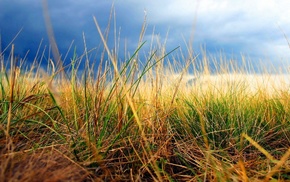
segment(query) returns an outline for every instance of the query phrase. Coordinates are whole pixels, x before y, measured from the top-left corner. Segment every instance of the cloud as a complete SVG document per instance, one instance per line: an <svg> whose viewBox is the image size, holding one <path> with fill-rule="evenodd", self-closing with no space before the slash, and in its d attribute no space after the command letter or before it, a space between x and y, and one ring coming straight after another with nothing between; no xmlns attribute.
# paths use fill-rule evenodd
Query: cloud
<svg viewBox="0 0 290 182"><path fill-rule="evenodd" d="M215 55L219 55L221 50L227 56L239 57L242 54L249 55L252 59L267 58L271 59L278 64L279 63L290 62L290 51L286 39L284 38L283 31L290 38L290 14L288 6L288 0L283 0L277 1L271 0L265 1L237 0L233 1L227 0L182 0L178 1L174 0L161 1L149 0L125 0L114 2L116 17L116 29L120 34L120 57L124 56L123 50L125 42L127 43L127 48L131 53L137 47L143 21L146 13L148 26L144 40L148 42L146 46L150 48L150 41L152 37L158 37L162 43L167 38L167 44L168 50L181 46L183 50L186 50L185 43L190 43L190 37L194 32L193 47L196 52L201 52L200 47L204 45L209 53ZM88 48L98 47L101 43L92 17L96 16L103 32L106 29L113 1L99 0L101 1L87 0L80 1L70 0L49 0L49 10L55 34L56 40L62 53L64 55L73 39L80 55L84 48L82 34L85 33ZM0 28L2 39L2 45L7 46L8 42L12 40L16 33L23 27L23 31L15 41L16 47L20 54L24 54L29 49L31 49L31 54L35 53L41 39L44 39L44 44L48 44L42 9L42 1L24 0L2 0L0 3ZM114 48L114 21L112 21L109 42L110 47Z"/></svg>

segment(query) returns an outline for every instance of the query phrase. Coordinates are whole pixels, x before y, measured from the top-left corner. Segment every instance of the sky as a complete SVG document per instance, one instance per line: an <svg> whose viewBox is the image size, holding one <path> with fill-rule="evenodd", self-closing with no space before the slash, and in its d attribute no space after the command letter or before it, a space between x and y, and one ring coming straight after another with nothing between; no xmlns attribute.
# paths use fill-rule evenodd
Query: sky
<svg viewBox="0 0 290 182"><path fill-rule="evenodd" d="M241 55L255 63L271 64L284 68L290 65L290 48L285 37L290 38L290 4L288 0L181 0L117 0L84 0L80 1L72 0L48 0L48 9L55 37L62 58L68 64L74 53L81 55L84 51L84 39L88 50L94 49L91 59L98 60L102 52L100 48L101 42L93 18L95 16L103 32L108 25L112 4L114 4L115 24L118 38L114 38L114 21L112 20L108 43L110 49L114 49L115 40L119 42L118 56L121 61L125 60L129 54L132 55L137 46L145 15L147 26L143 41L147 41L141 52L147 54L152 40L157 48L157 39L162 45L166 40L166 52L180 46L180 50L176 51L186 54L187 46L192 46L195 55L201 55L204 51L210 56L220 58L221 54L228 59L234 59L241 60ZM50 45L45 24L42 0L0 0L0 19L1 51L3 56L8 57L12 42L15 46L15 55L26 58L27 63L32 62L37 54L38 47L45 51L46 57L50 56L48 49Z"/></svg>

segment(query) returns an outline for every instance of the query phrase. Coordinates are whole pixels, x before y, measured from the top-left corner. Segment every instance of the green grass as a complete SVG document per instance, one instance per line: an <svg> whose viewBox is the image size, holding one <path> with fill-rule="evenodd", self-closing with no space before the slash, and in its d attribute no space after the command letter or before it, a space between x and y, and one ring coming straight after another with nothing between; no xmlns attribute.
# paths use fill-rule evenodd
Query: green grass
<svg viewBox="0 0 290 182"><path fill-rule="evenodd" d="M10 71L3 68L0 75L0 181L70 180L75 181L264 181L277 181L290 180L290 123L290 96L289 87L280 87L275 84L279 81L270 82L272 75L265 72L261 75L249 74L240 67L235 70L232 62L229 67L224 66L220 73L211 74L207 66L208 58L204 56L204 70L197 72L198 79L191 85L186 84L188 67L195 66L196 60L192 55L183 68L178 65L186 60L174 59L176 63L167 63L168 57L176 53L176 49L166 52L164 47L153 49L143 58L140 53L146 43L141 38L135 52L121 64L117 63L118 58L106 43L105 37L94 19L110 62L104 67L95 68L88 64L80 76L78 68L83 56L88 61L88 52L79 57L73 56L68 78L56 77L59 72L52 71L53 63L47 66L48 70L44 71L37 65L33 65L36 70L21 67ZM12 50L10 58L12 66L15 62ZM145 60L143 65L135 61L137 59Z"/></svg>

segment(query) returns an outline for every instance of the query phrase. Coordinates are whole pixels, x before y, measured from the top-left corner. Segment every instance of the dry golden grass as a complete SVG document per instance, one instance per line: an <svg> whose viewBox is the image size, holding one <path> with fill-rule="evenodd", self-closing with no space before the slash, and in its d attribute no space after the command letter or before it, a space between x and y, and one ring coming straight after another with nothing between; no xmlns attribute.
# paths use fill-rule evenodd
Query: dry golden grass
<svg viewBox="0 0 290 182"><path fill-rule="evenodd" d="M159 180L197 181L201 180L218 181L260 181L269 174L276 179L288 179L289 159L286 152L289 147L289 92L287 88L288 83L284 75L247 75L239 74L201 75L191 84L187 83L187 77L181 79L173 75L161 77L159 83L152 75L142 79L134 95L131 86L127 85L124 89L113 84L102 87L94 83L86 85L86 89L81 85L77 86L71 82L55 83L51 86L42 83L43 78L32 80L26 77L15 80L15 86L14 103L16 108L13 112L11 120L17 123L11 125L10 133L11 144L8 144L4 133L1 134L1 170L1 178L10 181L35 181L42 180L53 181L128 180L132 181ZM142 125L144 136L141 136L128 102L125 98L125 92L129 93ZM6 96L2 95L2 106L9 98L9 85L2 81ZM54 103L48 92L53 86L53 94L58 100ZM264 150L271 154L272 159L264 158ZM249 140L243 137L242 133L247 133L254 140ZM157 165L159 172L151 166L152 161ZM255 147L254 141L261 144L260 148ZM5 132L5 118L1 126ZM29 124L28 120L38 120L33 124ZM61 109L61 113L56 109L55 104ZM160 175L160 179L155 175L156 171ZM150 154L143 152L150 149ZM91 98L86 101L85 95ZM53 146L61 146L60 150ZM88 120L84 119L87 112ZM280 168L275 172L271 169Z"/></svg>

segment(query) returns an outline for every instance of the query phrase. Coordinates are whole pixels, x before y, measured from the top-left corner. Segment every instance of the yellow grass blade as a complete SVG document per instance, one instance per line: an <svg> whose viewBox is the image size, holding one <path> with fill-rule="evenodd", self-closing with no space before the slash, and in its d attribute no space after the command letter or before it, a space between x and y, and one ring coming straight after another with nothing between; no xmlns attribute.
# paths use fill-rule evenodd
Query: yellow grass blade
<svg viewBox="0 0 290 182"><path fill-rule="evenodd" d="M249 136L247 134L243 133L242 136L245 138L254 146L261 152L269 159L272 161L270 162L277 163L277 160L268 152L261 146Z"/></svg>
<svg viewBox="0 0 290 182"><path fill-rule="evenodd" d="M279 168L284 164L285 164L290 156L290 147L288 150L283 156L277 163L273 168L266 176L264 180L265 182L269 181L272 176L277 172L278 172Z"/></svg>
<svg viewBox="0 0 290 182"><path fill-rule="evenodd" d="M10 99L9 104L8 115L6 131L6 137L9 137L10 128L12 117L12 109L14 93L15 77L15 71L14 54L14 44L12 45L11 54L11 60L10 77Z"/></svg>

